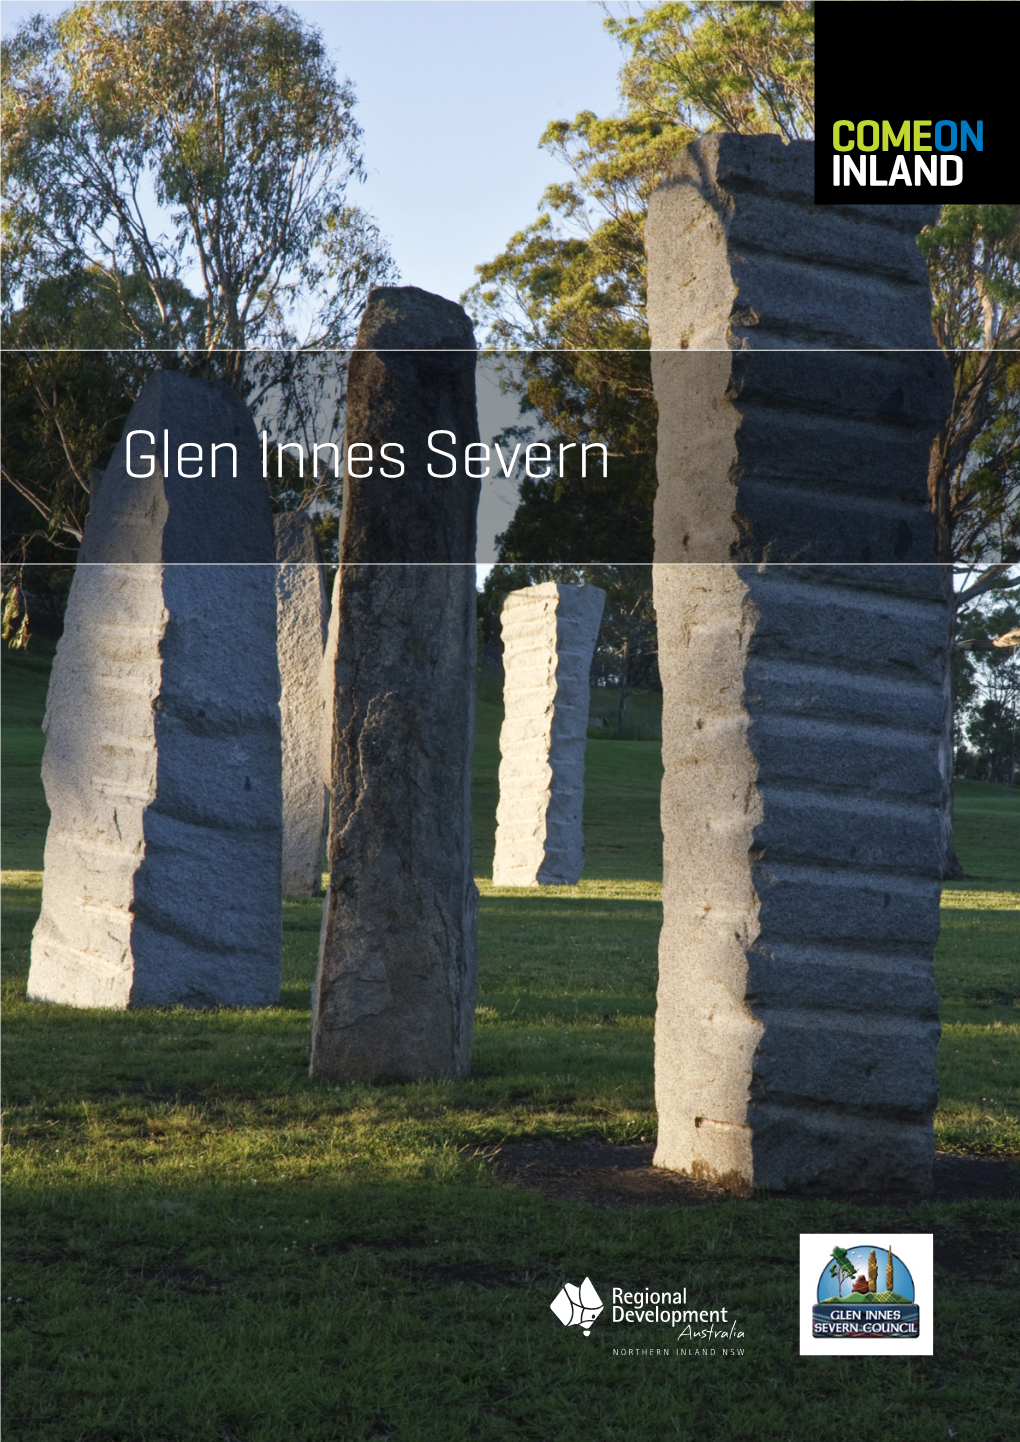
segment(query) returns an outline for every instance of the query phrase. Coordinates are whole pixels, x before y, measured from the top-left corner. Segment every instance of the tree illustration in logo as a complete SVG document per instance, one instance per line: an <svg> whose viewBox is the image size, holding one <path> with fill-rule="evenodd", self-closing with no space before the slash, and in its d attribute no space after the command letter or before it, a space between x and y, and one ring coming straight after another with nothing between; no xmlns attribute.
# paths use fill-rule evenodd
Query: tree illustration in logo
<svg viewBox="0 0 1020 1442"><path fill-rule="evenodd" d="M550 1305L551 1309L564 1326L580 1326L585 1336L589 1336L591 1327L603 1310L603 1304L590 1279L586 1277L579 1287L567 1281Z"/></svg>
<svg viewBox="0 0 1020 1442"><path fill-rule="evenodd" d="M856 1270L854 1263L850 1261L845 1250L835 1246L832 1252L833 1264L829 1269L829 1274L832 1278L837 1279L838 1293L841 1297L842 1282L847 1278L853 1277Z"/></svg>
<svg viewBox="0 0 1020 1442"><path fill-rule="evenodd" d="M895 1256L890 1245L887 1252L886 1287L884 1292L877 1292L878 1262L878 1250L865 1244L847 1248L835 1247L818 1283L817 1300L819 1304L849 1303L854 1304L913 1304L914 1290L910 1272L901 1259ZM843 1283L856 1275L848 1296L844 1297L842 1290ZM832 1295L830 1279L837 1281L837 1291Z"/></svg>

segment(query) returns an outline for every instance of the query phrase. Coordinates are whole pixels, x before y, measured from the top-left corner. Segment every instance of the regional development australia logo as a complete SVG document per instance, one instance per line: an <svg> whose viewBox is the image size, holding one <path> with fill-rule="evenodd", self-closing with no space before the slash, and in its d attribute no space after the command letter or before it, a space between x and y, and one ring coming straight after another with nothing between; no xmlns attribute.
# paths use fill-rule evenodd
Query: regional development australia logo
<svg viewBox="0 0 1020 1442"><path fill-rule="evenodd" d="M603 1310L603 1304L589 1277L585 1277L584 1281L578 1286L567 1282L550 1305L552 1311L565 1326L580 1325L585 1336L590 1335L590 1328Z"/></svg>
<svg viewBox="0 0 1020 1442"><path fill-rule="evenodd" d="M917 1338L920 1334L919 1306L914 1303L914 1287L910 1272L900 1258L894 1255L891 1245L884 1249L863 1244L845 1248L835 1246L818 1282L817 1302L812 1309L812 1335L816 1338ZM880 1269L884 1269L883 1287L879 1278Z"/></svg>

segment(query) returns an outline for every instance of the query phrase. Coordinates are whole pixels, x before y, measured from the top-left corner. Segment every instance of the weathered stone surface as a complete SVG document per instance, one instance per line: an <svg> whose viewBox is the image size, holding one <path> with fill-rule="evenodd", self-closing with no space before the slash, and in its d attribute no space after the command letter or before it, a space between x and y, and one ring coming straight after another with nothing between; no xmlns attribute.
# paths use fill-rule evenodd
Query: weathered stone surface
<svg viewBox="0 0 1020 1442"><path fill-rule="evenodd" d="M606 594L596 586L568 586L551 582L509 593L503 606L504 718L500 738L499 798L492 881L498 886L572 885L578 881L584 865L582 825L585 751L590 697L589 676Z"/></svg>
<svg viewBox="0 0 1020 1442"><path fill-rule="evenodd" d="M326 790L320 775L323 722L323 709L319 673L322 666L328 621L328 606L320 554L311 518L306 513L288 513L275 516L276 554L277 644L281 684L283 827L282 889L285 894L321 895L321 866L326 824Z"/></svg>
<svg viewBox="0 0 1020 1442"><path fill-rule="evenodd" d="M922 207L813 207L810 146L723 135L695 142L651 204L648 226L650 312L660 430L655 585L663 707L664 917L656 1030L657 1164L747 1190L926 1190L931 1174L938 1018L933 974L942 854L939 757L948 612L926 493L928 447L951 395L947 367L930 334L930 297L913 234L929 217ZM759 564L662 564L745 560Z"/></svg>
<svg viewBox="0 0 1020 1442"><path fill-rule="evenodd" d="M335 575L331 599L327 635L318 675L318 687L321 712L319 754L319 774L328 796L333 784L332 748L333 744L336 659L338 638L339 600L341 573L339 568ZM327 801L327 827L328 823L328 805Z"/></svg>
<svg viewBox="0 0 1020 1442"><path fill-rule="evenodd" d="M926 602L869 591L871 579L888 568L863 568L841 614L837 586L824 568L656 566L655 595L664 697L663 742L664 918L656 1031L656 1090L660 1124L656 1163L743 1189L755 1186L852 1192L900 1186L922 1190L931 1172L938 1010L932 975L940 889L938 656L947 611L939 567L913 568L903 581L916 589L918 569L929 581ZM899 620L900 645L861 656L860 602L880 605L887 629ZM769 617L802 615L800 657L793 660L784 628L769 628ZM867 702L883 672L899 674L899 685L881 687L882 708L867 716Z"/></svg>
<svg viewBox="0 0 1020 1442"><path fill-rule="evenodd" d="M448 469L450 464L428 448L428 436L435 430L452 431L458 440L438 437L435 444L460 456L464 445L478 440L475 388L475 340L468 317L460 306L415 287L373 288L350 361L346 419L346 442L371 445L376 458L387 441L403 445L404 476L390 479L382 477L379 463L371 479L345 481L343 557L385 562L438 563L474 561L480 482L465 476L459 462L456 475L446 479L429 473Z"/></svg>
<svg viewBox="0 0 1020 1442"><path fill-rule="evenodd" d="M469 1067L476 979L476 893L471 867L470 794L476 633L475 528L479 483L461 474L442 482L428 477L427 437L433 429L453 429L461 445L478 439L474 397L474 338L462 308L412 287L373 290L361 326L349 375L346 443L404 444L405 476L346 480L341 560L327 650L334 658L323 691L333 696L328 884L313 1001L311 1074L320 1079L382 1081L465 1075Z"/></svg>
<svg viewBox="0 0 1020 1442"><path fill-rule="evenodd" d="M29 997L79 1006L266 1005L278 999L280 956L280 749L272 520L254 425L236 394L225 387L166 372L153 375L129 416L122 440L93 501L53 669L47 707L43 777L51 818L46 845L42 911L33 936ZM161 463L163 429L169 430L171 473L134 481L125 466L126 434L135 429L152 431ZM238 479L230 478L230 456L220 452L217 477L179 478L172 460L183 442L236 444Z"/></svg>
<svg viewBox="0 0 1020 1442"><path fill-rule="evenodd" d="M936 209L919 206L827 207L812 203L812 143L724 134L704 137L683 151L669 180L651 198L647 227L649 319L659 417L655 552L658 562L799 561L923 562L932 558L933 526L926 489L929 444L951 400L951 377L932 332L927 274L914 238Z"/></svg>

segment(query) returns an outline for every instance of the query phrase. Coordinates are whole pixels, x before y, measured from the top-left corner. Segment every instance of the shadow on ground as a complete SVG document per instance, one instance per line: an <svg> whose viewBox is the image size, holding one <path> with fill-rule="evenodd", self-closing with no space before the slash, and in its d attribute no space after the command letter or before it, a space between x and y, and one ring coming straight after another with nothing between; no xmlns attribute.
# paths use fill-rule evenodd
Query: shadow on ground
<svg viewBox="0 0 1020 1442"><path fill-rule="evenodd" d="M697 1205L709 1202L734 1200L728 1193L707 1183L652 1166L653 1145L613 1145L595 1140L567 1141L544 1139L536 1142L508 1143L488 1153L487 1160L499 1178L547 1196L616 1209L637 1205ZM934 1160L932 1200L944 1202L1016 1199L1020 1194L1020 1168L1014 1162L939 1153ZM909 1205L918 1199L891 1192L865 1195L854 1200L866 1205Z"/></svg>

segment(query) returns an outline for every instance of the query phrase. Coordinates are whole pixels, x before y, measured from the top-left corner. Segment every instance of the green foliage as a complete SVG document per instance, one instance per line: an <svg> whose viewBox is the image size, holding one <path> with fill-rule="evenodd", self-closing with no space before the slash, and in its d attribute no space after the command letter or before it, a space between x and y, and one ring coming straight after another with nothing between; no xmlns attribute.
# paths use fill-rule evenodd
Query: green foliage
<svg viewBox="0 0 1020 1442"><path fill-rule="evenodd" d="M318 31L285 6L251 0L81 0L54 17L26 20L3 46L4 282L3 297L6 401L4 478L18 495L4 521L5 596L24 582L18 564L74 551L88 511L91 469L105 465L125 415L147 374L156 365L221 377L238 390L255 414L271 398L279 427L300 434L314 418L342 406L337 367L306 364L309 349L347 346L369 287L395 279L395 271L374 221L349 200L348 188L363 176L352 84L337 75ZM336 487L326 474L304 483L283 477L281 506L336 501Z"/></svg>
<svg viewBox="0 0 1020 1442"><path fill-rule="evenodd" d="M643 226L647 201L685 145L708 128L748 133L775 131L789 138L809 134L813 115L813 14L809 3L662 3L621 20L608 15L606 27L630 53L619 75L625 114L602 119L589 112L548 124L539 144L562 160L574 176L570 182L548 188L543 198L551 210L512 239L506 253L478 269L480 279L470 295L497 345L646 348Z"/></svg>
<svg viewBox="0 0 1020 1442"><path fill-rule="evenodd" d="M969 613L954 655L953 683L958 715L956 763L956 775L1014 785L1020 763L1020 646L994 643L1012 633L1020 634L1020 607L1008 599L1002 604Z"/></svg>
<svg viewBox="0 0 1020 1442"><path fill-rule="evenodd" d="M384 274L389 264L376 230L344 197L348 184L362 173L352 85L336 76L319 33L283 6L243 0L163 4L150 0L84 0L54 18L26 21L4 47L4 157L8 204L5 221L8 262L5 301L49 278L91 268L109 294L108 308L137 343L191 353L195 344L192 306L181 294L185 274L201 278L200 348L224 350L223 377L238 385L244 369L243 347L296 343L289 316L297 300L315 312L310 339L321 345L341 345L370 275ZM140 201L151 185L164 228L151 232Z"/></svg>
<svg viewBox="0 0 1020 1442"><path fill-rule="evenodd" d="M4 561L53 560L72 554L81 540L91 492L91 470L107 465L135 395L158 357L139 350L132 330L112 303L107 277L95 268L35 279L22 307L3 321L0 366L4 403L2 415L3 477L15 494L5 503L3 553ZM138 310L155 315L142 282L136 276L123 286ZM160 358L174 366L173 355Z"/></svg>
<svg viewBox="0 0 1020 1442"><path fill-rule="evenodd" d="M605 441L612 457L609 478L581 477L576 465L562 478L522 482L519 510L501 539L501 560L650 562L657 417L649 367L643 230L648 199L683 148L700 132L717 128L800 136L809 130L813 108L813 20L811 4L743 3L657 5L625 18L607 17L605 24L630 54L620 73L623 115L601 119L588 111L548 125L539 144L563 161L573 179L548 188L542 200L548 208L494 260L477 268L479 280L464 299L494 346L521 349L506 384L519 395L523 420L556 439Z"/></svg>
<svg viewBox="0 0 1020 1442"><path fill-rule="evenodd" d="M830 1275L836 1277L840 1293L843 1280L852 1277L856 1274L856 1266L849 1258L844 1248L834 1247L831 1255L834 1261L834 1265L830 1270Z"/></svg>
<svg viewBox="0 0 1020 1442"><path fill-rule="evenodd" d="M685 144L705 130L779 133L787 139L810 136L813 124L813 5L789 3L668 3L605 21L628 55L619 75L623 114L603 120L588 112L549 124L540 143L568 166L573 179L545 191L546 211L493 261L478 268L479 281L465 299L497 345L586 351L584 357L529 355L516 382L524 416L558 436L568 415L620 453L613 487L582 486L576 476L522 485L520 509L501 541L505 560L649 559L656 411L645 362L619 353L647 348L643 227L648 198ZM953 366L955 405L933 446L929 476L940 560L982 563L1020 556L1020 364L1016 350L1020 294L1020 206L945 206L938 223L920 237L933 284L935 331Z"/></svg>
<svg viewBox="0 0 1020 1442"><path fill-rule="evenodd" d="M938 222L918 238L927 261L933 292L935 333L951 362L954 384L954 406L933 443L928 490L936 520L939 560L978 563L1020 558L1020 360L1016 348L1020 335L1020 205L950 205L943 208Z"/></svg>
<svg viewBox="0 0 1020 1442"><path fill-rule="evenodd" d="M35 641L31 654L0 648L0 688L3 694L2 726L0 730L0 759L2 763L3 808L0 812L0 836L2 840L2 866L6 869L33 871L41 870L49 812L45 799L40 772L45 737L41 729L54 650L53 644Z"/></svg>
<svg viewBox="0 0 1020 1442"><path fill-rule="evenodd" d="M714 3L710 0L690 4L674 3L652 5L622 19L607 18L607 27L632 53L621 74L621 91L632 111L665 126L683 124L698 132L717 129L746 134L778 133L788 140L811 136L814 122L814 6L809 3Z"/></svg>

